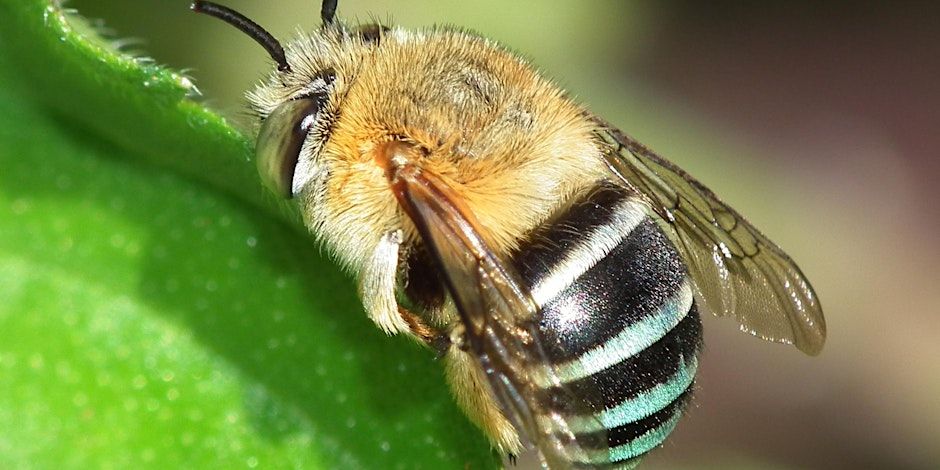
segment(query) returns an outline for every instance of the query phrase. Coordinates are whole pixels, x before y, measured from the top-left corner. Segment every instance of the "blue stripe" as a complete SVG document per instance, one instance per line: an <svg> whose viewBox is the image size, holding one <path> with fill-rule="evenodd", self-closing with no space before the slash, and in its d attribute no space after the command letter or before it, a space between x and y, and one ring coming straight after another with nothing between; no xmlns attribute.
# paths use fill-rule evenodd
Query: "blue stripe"
<svg viewBox="0 0 940 470"><path fill-rule="evenodd" d="M583 466L592 466L597 465L607 467L613 465L615 469L623 467L630 468L638 464L641 456L663 443L677 425L682 415L681 410L675 408L667 420L628 442L608 449L586 449L579 447L568 449L572 461Z"/></svg>
<svg viewBox="0 0 940 470"><path fill-rule="evenodd" d="M632 325L625 328L615 337L585 353L576 359L555 366L555 375L561 383L567 383L593 375L621 362L647 348L662 338L678 324L687 314L693 302L692 288L686 279L673 297L666 302L657 312ZM556 384L549 383L538 383L543 387L548 387Z"/></svg>
<svg viewBox="0 0 940 470"><path fill-rule="evenodd" d="M671 418L659 426L626 444L610 449L610 462L616 462L633 458L650 451L662 443L674 429L677 425L682 413L676 412Z"/></svg>
<svg viewBox="0 0 940 470"><path fill-rule="evenodd" d="M594 432L613 428L641 420L663 409L672 403L692 385L697 369L697 359L693 356L688 361L681 359L676 372L667 382L659 384L631 399L626 400L615 407L589 417L584 416L573 418L568 422L573 430L578 433Z"/></svg>

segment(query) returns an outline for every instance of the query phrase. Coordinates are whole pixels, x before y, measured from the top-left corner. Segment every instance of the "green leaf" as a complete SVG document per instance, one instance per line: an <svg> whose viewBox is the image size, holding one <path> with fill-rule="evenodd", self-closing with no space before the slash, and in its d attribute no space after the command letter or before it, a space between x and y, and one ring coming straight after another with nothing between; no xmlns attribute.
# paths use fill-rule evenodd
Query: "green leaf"
<svg viewBox="0 0 940 470"><path fill-rule="evenodd" d="M403 338L386 338L365 318L351 282L320 254L293 214L264 194L249 158L251 143L221 118L191 99L192 87L182 75L117 53L78 18L40 0L0 0L0 468L254 468L492 468L499 465L482 437L457 410L444 384L441 366L428 351Z"/></svg>

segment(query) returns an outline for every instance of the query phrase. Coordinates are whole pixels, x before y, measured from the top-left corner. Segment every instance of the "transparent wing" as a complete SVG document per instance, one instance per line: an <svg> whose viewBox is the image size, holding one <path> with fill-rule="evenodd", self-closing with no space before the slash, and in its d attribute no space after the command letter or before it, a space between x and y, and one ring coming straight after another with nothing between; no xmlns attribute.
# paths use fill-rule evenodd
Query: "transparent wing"
<svg viewBox="0 0 940 470"><path fill-rule="evenodd" d="M538 328L533 320L538 308L511 265L501 261L488 246L471 214L462 207L459 198L438 178L413 166L403 166L393 180L399 201L415 224L424 242L437 261L465 328L463 347L477 359L502 410L520 433L524 442L536 445L547 468L570 468L572 463L607 455L606 435L593 437L590 443L580 442L572 431L566 417L551 411L552 407L546 404L544 392L546 384L562 388L540 345ZM565 401L567 406L578 409L577 398L564 391L562 396L554 395L552 399ZM591 453L584 453L586 443Z"/></svg>
<svg viewBox="0 0 940 470"><path fill-rule="evenodd" d="M684 171L602 120L594 117L599 126L598 135L607 145L607 162L612 171L627 185L645 197L687 264L699 294L711 311L717 315L735 317L743 330L767 340L793 344L806 354L817 355L825 343L826 327L820 304L812 287L798 267L784 252L733 209L725 204L710 190Z"/></svg>

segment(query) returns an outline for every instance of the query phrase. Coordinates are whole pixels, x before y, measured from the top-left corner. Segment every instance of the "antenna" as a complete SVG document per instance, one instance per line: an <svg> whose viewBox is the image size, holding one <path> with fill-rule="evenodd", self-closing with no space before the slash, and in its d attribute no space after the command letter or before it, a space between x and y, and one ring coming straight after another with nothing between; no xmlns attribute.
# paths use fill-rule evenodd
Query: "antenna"
<svg viewBox="0 0 940 470"><path fill-rule="evenodd" d="M321 18L324 25L332 25L335 19L335 14L337 7L338 0L323 0L321 8Z"/></svg>
<svg viewBox="0 0 940 470"><path fill-rule="evenodd" d="M241 14L229 8L207 1L195 0L190 7L192 11L205 14L219 19L228 23L246 34L262 46L278 65L278 71L287 72L291 70L286 58L283 48L276 38L259 25ZM336 0L325 0L324 5L324 13L328 2L331 3L335 12Z"/></svg>

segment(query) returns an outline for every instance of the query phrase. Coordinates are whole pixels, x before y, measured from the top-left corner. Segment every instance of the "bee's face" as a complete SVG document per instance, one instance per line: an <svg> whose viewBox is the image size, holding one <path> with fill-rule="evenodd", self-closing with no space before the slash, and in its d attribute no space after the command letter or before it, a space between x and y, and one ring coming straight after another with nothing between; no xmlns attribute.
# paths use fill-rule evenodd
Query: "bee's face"
<svg viewBox="0 0 940 470"><path fill-rule="evenodd" d="M305 221L312 231L346 265L354 270L367 250L363 240L377 240L374 224L387 228L400 225L393 199L389 197L382 169L370 156L371 149L388 139L390 132L386 123L374 116L364 116L360 109L373 109L373 105L357 97L363 74L372 68L369 62L387 30L379 26L369 25L353 29L337 23L300 36L285 47L291 70L275 72L248 95L251 108L262 121L255 150L258 168L265 186L282 197L298 199Z"/></svg>
<svg viewBox="0 0 940 470"><path fill-rule="evenodd" d="M256 155L259 172L265 185L274 193L289 199L300 193L318 173L317 160L330 137L350 77L360 61L366 43L344 40L340 34L329 34L332 30L323 30L318 34L307 35L288 45L287 54L294 59L289 70L280 71L248 95L252 110L263 120L256 145Z"/></svg>

